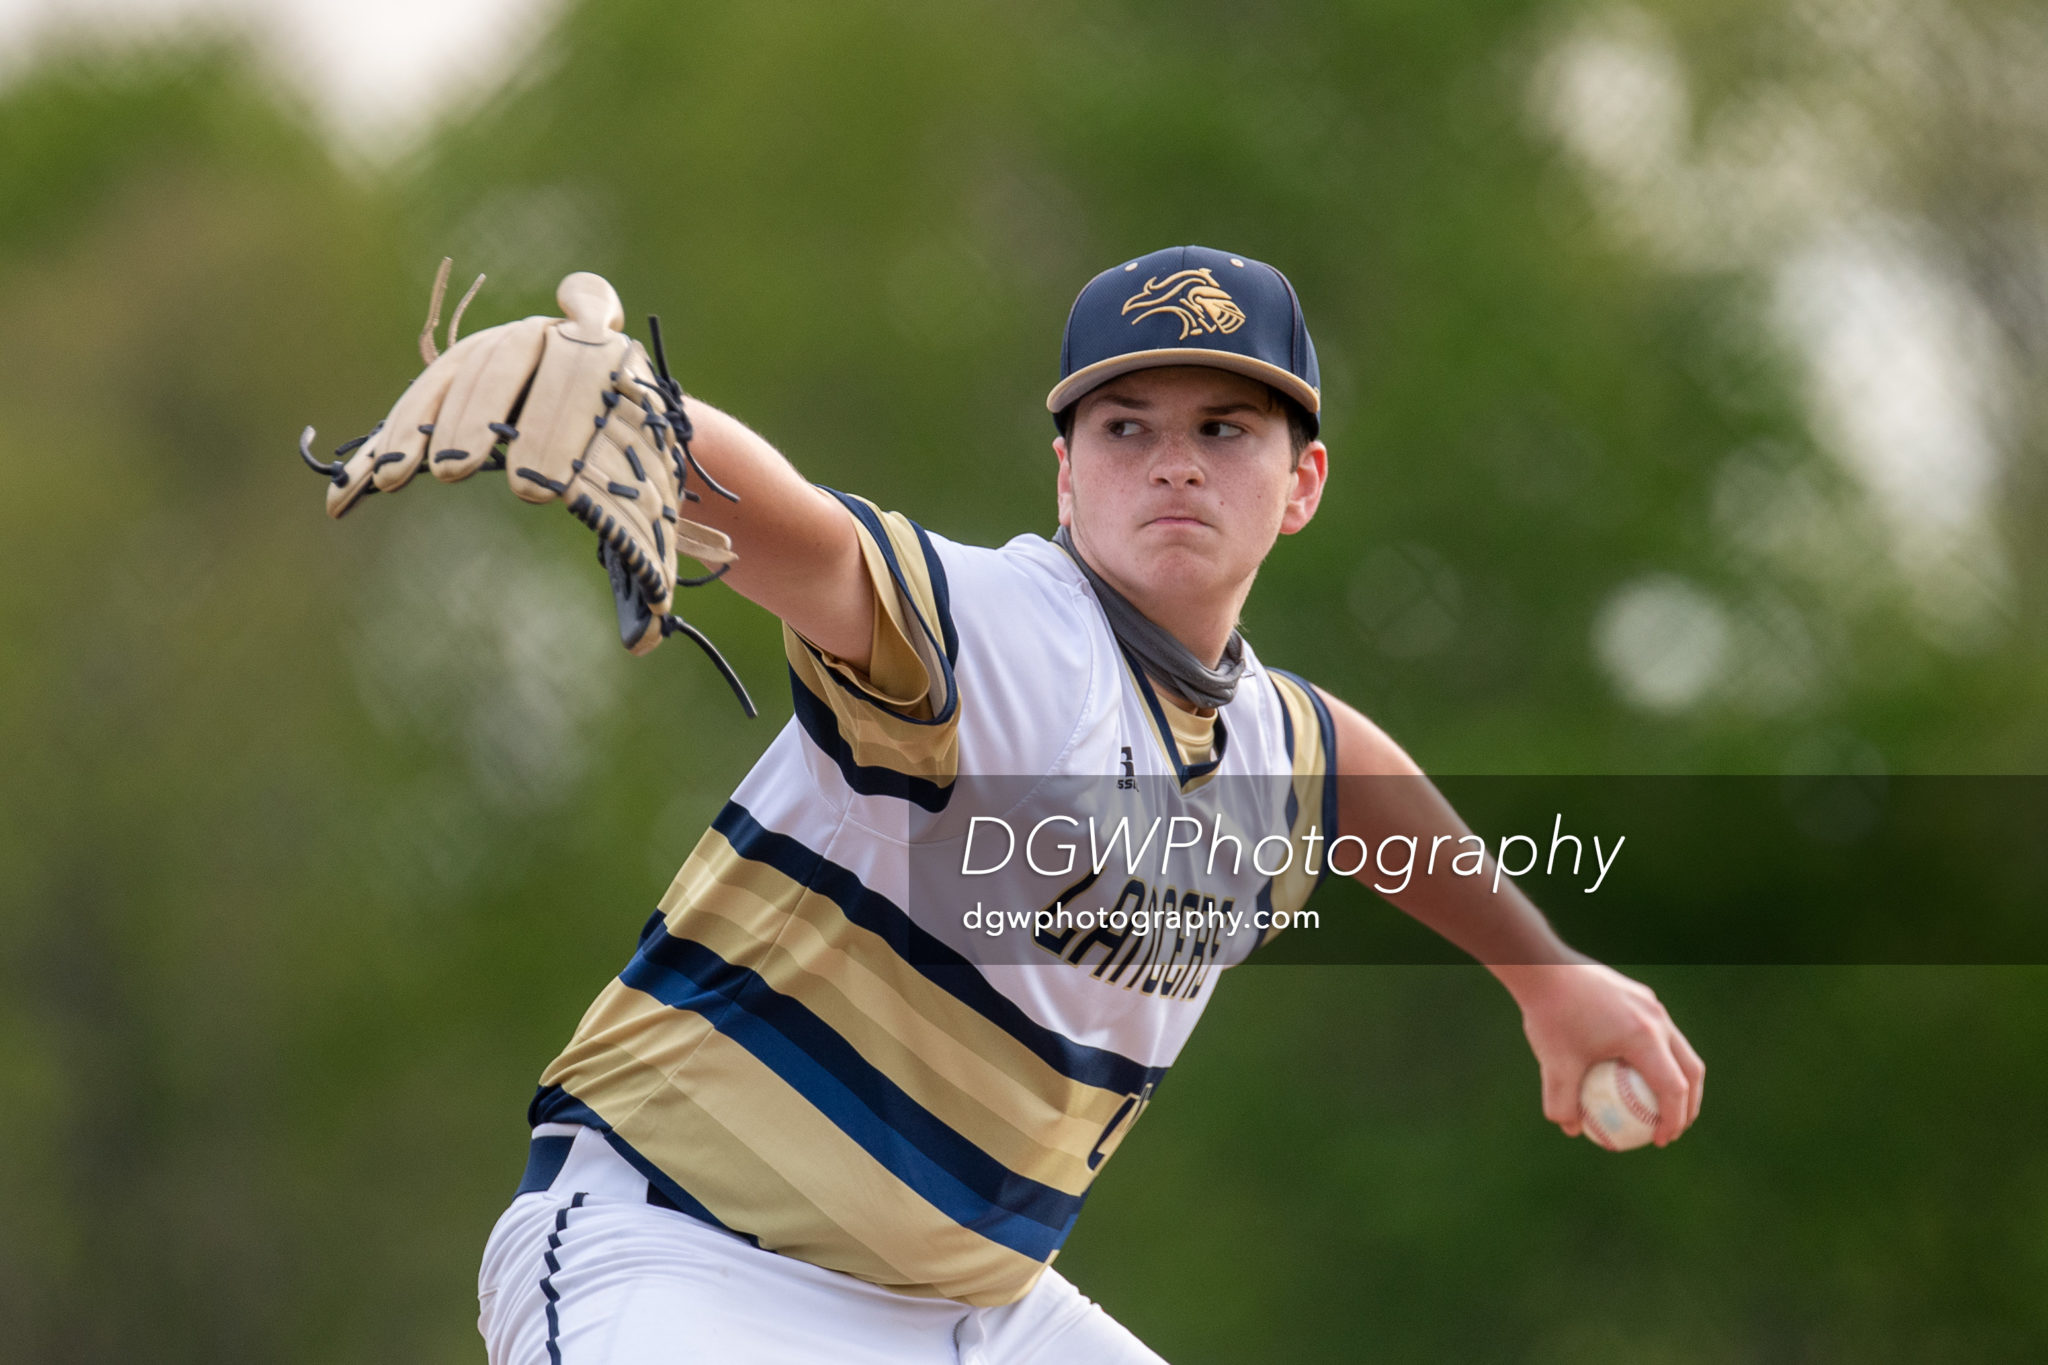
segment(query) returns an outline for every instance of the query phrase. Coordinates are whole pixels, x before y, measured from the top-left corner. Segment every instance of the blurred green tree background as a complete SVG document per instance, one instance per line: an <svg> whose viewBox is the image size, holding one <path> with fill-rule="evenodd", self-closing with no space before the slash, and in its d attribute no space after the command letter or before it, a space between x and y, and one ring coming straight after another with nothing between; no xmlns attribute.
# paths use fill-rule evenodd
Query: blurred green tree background
<svg viewBox="0 0 2048 1365"><path fill-rule="evenodd" d="M2019 0L1309 5L590 0L569 6L501 89L382 162L341 155L242 43L216 37L50 54L0 88L0 756L0 1074L15 1102L0 1140L0 1356L32 1362L476 1361L471 1273L519 1172L530 1086L786 708L775 623L721 588L685 601L767 705L752 727L686 647L628 660L580 526L518 507L492 482L418 490L331 525L291 443L308 420L332 443L367 428L418 367L413 340L436 261L491 274L468 327L542 310L567 269L607 273L635 315L660 310L686 384L757 425L806 471L971 542L1051 527L1050 385L1065 308L1092 272L1160 244L1198 240L1281 264L1303 296L1323 361L1333 480L1316 525L1273 557L1246 612L1259 650L1361 704L1436 772L2040 772L2048 755L2043 357L2048 348L2048 17ZM2033 1091L2048 1024L2039 969L1722 968L1643 966L1713 1068L1702 1124L1673 1150L1616 1159L1547 1129L1512 1005L1477 968L1252 968L1233 974L1156 1108L1096 1193L1060 1268L1171 1360L2020 1361L2048 1353L2048 1103Z"/></svg>

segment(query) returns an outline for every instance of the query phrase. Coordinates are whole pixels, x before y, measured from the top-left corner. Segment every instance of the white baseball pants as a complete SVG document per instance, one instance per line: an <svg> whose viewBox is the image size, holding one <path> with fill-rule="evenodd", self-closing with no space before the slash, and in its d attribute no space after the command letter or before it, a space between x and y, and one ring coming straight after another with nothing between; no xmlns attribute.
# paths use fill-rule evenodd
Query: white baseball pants
<svg viewBox="0 0 2048 1365"><path fill-rule="evenodd" d="M904 1295L808 1263L763 1250L686 1214L647 1202L647 1182L592 1129L545 1124L536 1134L572 1138L567 1159L547 1189L518 1195L489 1236L479 1280L480 1325L491 1365L1036 1365L1165 1365L1162 1360L1052 1269L1017 1303L989 1309Z"/></svg>

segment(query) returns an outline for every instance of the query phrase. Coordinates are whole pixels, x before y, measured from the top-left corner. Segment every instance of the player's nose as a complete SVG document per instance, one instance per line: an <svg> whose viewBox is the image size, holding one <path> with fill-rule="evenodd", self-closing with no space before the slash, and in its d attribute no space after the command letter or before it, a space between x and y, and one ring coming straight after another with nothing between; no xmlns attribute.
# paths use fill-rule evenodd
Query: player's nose
<svg viewBox="0 0 2048 1365"><path fill-rule="evenodd" d="M1175 433L1160 440L1154 450L1151 475L1154 482L1171 486L1199 486L1203 479L1203 470L1192 441Z"/></svg>

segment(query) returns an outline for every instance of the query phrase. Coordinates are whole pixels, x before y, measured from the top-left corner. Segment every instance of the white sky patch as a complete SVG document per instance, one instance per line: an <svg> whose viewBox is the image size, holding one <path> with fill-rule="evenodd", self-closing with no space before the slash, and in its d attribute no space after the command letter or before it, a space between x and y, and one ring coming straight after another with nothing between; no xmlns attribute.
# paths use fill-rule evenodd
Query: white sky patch
<svg viewBox="0 0 2048 1365"><path fill-rule="evenodd" d="M549 807L571 793L589 768L596 736L619 701L625 655L608 620L591 610L604 600L603 584L538 547L524 530L483 510L477 500L428 499L393 532L379 569L363 586L362 628L351 649L360 695L378 728L411 745L455 748L467 765L470 787L501 813Z"/></svg>
<svg viewBox="0 0 2048 1365"><path fill-rule="evenodd" d="M14 78L51 48L86 46L134 47L210 30L246 33L268 61L274 77L313 108L339 143L351 152L378 158L401 150L438 116L489 92L532 56L563 0L0 0L0 82Z"/></svg>
<svg viewBox="0 0 2048 1365"><path fill-rule="evenodd" d="M1618 690L1637 707L1658 712L1678 712L1698 704L1722 677L1727 664L1730 629L1728 614L1712 596L1688 581L1673 575L1655 575L1624 585L1603 606L1594 624L1594 653Z"/></svg>
<svg viewBox="0 0 2048 1365"><path fill-rule="evenodd" d="M1684 73L1675 52L1646 17L1631 9L1607 14L1601 23L1587 26L1557 46L1539 71L1536 98L1539 114L1582 160L1607 179L1637 184L1662 178L1682 152L1690 117Z"/></svg>
<svg viewBox="0 0 2048 1365"><path fill-rule="evenodd" d="M1796 340L1808 363L1809 403L1818 428L1897 524L1907 554L1925 534L1941 540L1976 530L1994 492L1999 460L1989 426L2003 386L1993 377L2000 358L1988 324L1961 291L1940 278L1929 262L1894 239L1844 237L1811 246L1783 260L1774 279L1775 322Z"/></svg>
<svg viewBox="0 0 2048 1365"><path fill-rule="evenodd" d="M1939 3L1906 11L1887 6L1852 8L1868 22L1848 34L1820 25L1808 35L1826 59L1802 84L1765 85L1734 100L1696 128L1686 71L1675 43L1655 19L1630 5L1615 6L1580 19L1539 61L1530 89L1532 113L1578 167L1613 231L1668 270L1744 272L1765 282L1772 302L1763 324L1800 366L1808 427L1859 486L1926 636L1950 647L1971 647L1999 628L2011 572L1992 526L2015 368L1980 300L1947 266L1939 235L1885 207L1886 150L1870 133L1869 101L1900 89L1926 95L1925 81L1894 80L1874 94L1862 81L1873 66L1925 72L1931 61L1922 44L1941 36L1958 52L1962 29ZM1650 706L1656 691L1623 686ZM1832 579L1829 565L1814 564L1814 578Z"/></svg>

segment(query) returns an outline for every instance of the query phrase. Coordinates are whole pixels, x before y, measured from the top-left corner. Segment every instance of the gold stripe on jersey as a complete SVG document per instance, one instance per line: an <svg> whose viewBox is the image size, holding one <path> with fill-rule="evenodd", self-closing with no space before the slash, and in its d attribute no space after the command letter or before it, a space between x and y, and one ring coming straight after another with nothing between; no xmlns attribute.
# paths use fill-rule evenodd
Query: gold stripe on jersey
<svg viewBox="0 0 2048 1365"><path fill-rule="evenodd" d="M906 1228L903 1185L763 1063L695 1016L684 1016L693 1027L640 1032L654 1047L644 1054L621 1046L589 1061L576 1093L603 1093L605 1102L589 1106L633 1150L662 1169L689 1171L689 1193L728 1226L743 1229L763 1247L909 1293L939 1295L935 1282L968 1286L976 1293L1037 1276L1040 1266L961 1227L933 1208ZM932 1268L938 1250L947 1276L918 1275L904 1267ZM619 1084L614 1093L605 1090L606 1067Z"/></svg>
<svg viewBox="0 0 2048 1365"><path fill-rule="evenodd" d="M951 664L952 631L943 587L914 525L899 513L886 513L860 498L839 494L856 528L877 605L869 668L865 671L815 647L785 624L784 637L797 718L814 742L838 763L853 790L867 794L901 794L932 810L941 808L958 769L958 715Z"/></svg>
<svg viewBox="0 0 2048 1365"><path fill-rule="evenodd" d="M1087 1156L1124 1095L1060 1076L1009 1034L941 988L874 935L848 922L837 906L765 863L745 859L715 830L708 832L663 903L669 933L707 945L728 962L746 966L783 994L797 996L897 1084L1011 1170L1074 1194L1089 1184Z"/></svg>
<svg viewBox="0 0 2048 1365"><path fill-rule="evenodd" d="M669 1085L612 1127L619 1136L661 1167L691 1172L690 1191L730 1226L745 1228L764 1247L907 1293L989 1305L1015 1301L1035 1282L1045 1265L986 1239L905 1190L901 1181L743 1047L708 1028L691 1061L689 1091Z"/></svg>
<svg viewBox="0 0 2048 1365"><path fill-rule="evenodd" d="M1206 716L1187 711L1162 697L1161 705L1184 763L1192 767L1207 763L1214 757L1215 715L1213 711Z"/></svg>
<svg viewBox="0 0 2048 1365"><path fill-rule="evenodd" d="M745 1116L722 1109L718 1114L700 1104L693 1093L669 1084L621 1112L624 1117L611 1128L638 1153L661 1168L689 1171L691 1194L711 1209L748 1209L766 1224L749 1232L762 1246L874 1282L907 1289L921 1278L881 1255L848 1231L848 1224L788 1178L750 1139L750 1130L804 1123L802 1097L758 1074L768 1068L753 1064L766 1093L755 1102L787 1111ZM704 1072L745 1083L748 1074L713 1054L705 1059ZM829 1189L823 1192L826 1205L836 1204Z"/></svg>
<svg viewBox="0 0 2048 1365"><path fill-rule="evenodd" d="M1304 838L1313 830L1319 834L1323 851L1337 834L1331 814L1334 808L1327 712L1305 681L1270 668L1268 672L1281 699L1292 738L1292 789L1296 810L1290 833L1290 847L1305 849ZM1318 873L1307 872L1307 857L1294 858L1287 869L1273 881L1270 908L1289 915L1301 909L1321 880L1324 859L1317 859Z"/></svg>
<svg viewBox="0 0 2048 1365"><path fill-rule="evenodd" d="M631 968L602 992L541 1084L571 1093L653 1165L674 1174L712 1217L776 1250L901 1290L983 1303L1009 1302L1029 1289L1043 1262L974 1229L912 1188L786 1077L695 1008L681 1008L629 982ZM1131 1094L1063 1074L1010 1031L939 984L877 934L850 919L838 903L767 861L746 856L715 826L692 853L662 902L664 917L645 943L687 945L801 1007L949 1134L1006 1173L1077 1204L1130 1124L1118 1122Z"/></svg>

